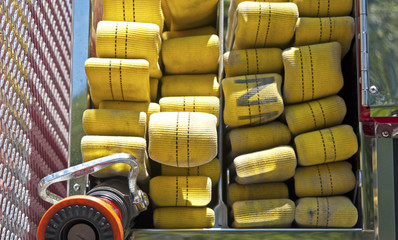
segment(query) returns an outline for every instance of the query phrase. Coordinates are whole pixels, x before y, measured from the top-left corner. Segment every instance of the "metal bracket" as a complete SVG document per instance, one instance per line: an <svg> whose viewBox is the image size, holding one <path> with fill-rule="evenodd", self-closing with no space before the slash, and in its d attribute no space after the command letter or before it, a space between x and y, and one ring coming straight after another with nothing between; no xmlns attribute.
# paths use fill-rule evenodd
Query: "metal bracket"
<svg viewBox="0 0 398 240"><path fill-rule="evenodd" d="M398 124L396 123L376 123L375 126L375 133L376 137L381 138L398 138Z"/></svg>

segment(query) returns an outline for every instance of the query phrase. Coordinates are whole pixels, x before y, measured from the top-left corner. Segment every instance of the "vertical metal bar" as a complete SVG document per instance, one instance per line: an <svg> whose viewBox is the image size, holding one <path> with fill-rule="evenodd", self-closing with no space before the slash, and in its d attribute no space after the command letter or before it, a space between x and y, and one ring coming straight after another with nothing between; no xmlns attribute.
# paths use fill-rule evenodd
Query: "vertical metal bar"
<svg viewBox="0 0 398 240"><path fill-rule="evenodd" d="M389 138L375 138L375 149L373 162L374 166L374 176L376 180L374 186L375 221L376 231L376 239L396 239L395 218L394 189L394 169L393 146L393 139Z"/></svg>
<svg viewBox="0 0 398 240"><path fill-rule="evenodd" d="M369 79L368 75L369 71L369 66L368 33L367 0L359 0L359 12L360 16L357 16L357 23L360 27L360 31L359 35L360 39L360 55L361 59L360 60L361 64L360 69L361 73L362 91L362 97L361 102L363 106L369 106Z"/></svg>
<svg viewBox="0 0 398 240"><path fill-rule="evenodd" d="M227 186L225 179L224 165L223 142L223 130L225 127L223 123L223 94L221 84L223 78L224 72L223 58L224 48L224 0L219 0L218 7L218 32L220 40L219 51L220 58L219 59L219 66L218 77L220 85L220 108L219 115L218 138L218 155L220 162L220 179L218 185L218 205L214 208L216 221L213 228L224 228L228 227L228 210L226 205L224 201L225 190Z"/></svg>
<svg viewBox="0 0 398 240"><path fill-rule="evenodd" d="M73 166L82 163L82 156L80 146L81 139L84 135L84 131L82 125L82 117L83 113L87 108L87 80L84 67L84 64L89 55L90 5L90 1L74 1L73 32L72 72L71 102L70 119L70 132L69 157L68 166ZM85 194L86 177L75 180L71 180L68 185L68 195Z"/></svg>
<svg viewBox="0 0 398 240"><path fill-rule="evenodd" d="M362 224L362 228L365 230L374 230L374 211L373 192L372 157L372 146L373 148L372 138L364 136L362 129L362 125L360 122L360 142L361 146L360 159L360 169L362 173L361 192L361 207L363 223Z"/></svg>

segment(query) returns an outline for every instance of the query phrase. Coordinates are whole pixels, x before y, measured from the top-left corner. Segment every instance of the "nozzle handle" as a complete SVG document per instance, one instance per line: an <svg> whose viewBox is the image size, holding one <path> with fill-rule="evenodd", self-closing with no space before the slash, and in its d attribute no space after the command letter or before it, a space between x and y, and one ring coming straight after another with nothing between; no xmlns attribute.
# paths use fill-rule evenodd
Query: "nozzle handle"
<svg viewBox="0 0 398 240"><path fill-rule="evenodd" d="M90 161L77 165L68 168L54 173L42 178L38 185L38 192L40 197L44 200L52 204L54 204L63 199L56 194L48 190L48 187L53 184L59 182L77 178L96 172L116 163L124 163L130 165L130 170L129 174L128 179L129 188L132 199L133 204L138 204L143 206L137 206L140 208L146 208L148 200L143 192L138 188L136 184L137 178L139 171L139 166L137 162L135 157L129 154L125 153L118 153Z"/></svg>

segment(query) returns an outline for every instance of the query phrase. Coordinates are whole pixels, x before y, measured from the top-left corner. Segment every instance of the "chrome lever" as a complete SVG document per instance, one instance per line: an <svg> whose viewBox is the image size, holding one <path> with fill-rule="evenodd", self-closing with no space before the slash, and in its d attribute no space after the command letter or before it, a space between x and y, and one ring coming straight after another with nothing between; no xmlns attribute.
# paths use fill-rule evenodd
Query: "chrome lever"
<svg viewBox="0 0 398 240"><path fill-rule="evenodd" d="M49 186L55 183L78 178L96 172L116 163L124 163L130 165L130 170L128 178L128 184L130 193L131 203L138 209L138 213L146 210L149 204L148 196L141 190L140 190L136 184L137 178L139 171L139 166L137 162L135 157L129 154L125 153L116 154L104 157L80 164L54 173L49 175L45 177L39 182L38 187L38 192L40 197L44 200L52 204L55 204L63 198L48 190Z"/></svg>

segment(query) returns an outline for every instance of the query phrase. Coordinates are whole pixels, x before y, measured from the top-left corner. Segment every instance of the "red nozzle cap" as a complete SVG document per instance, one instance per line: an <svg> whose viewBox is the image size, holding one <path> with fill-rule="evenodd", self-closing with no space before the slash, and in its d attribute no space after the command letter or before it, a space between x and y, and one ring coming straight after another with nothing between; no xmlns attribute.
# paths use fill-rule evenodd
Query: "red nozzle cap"
<svg viewBox="0 0 398 240"><path fill-rule="evenodd" d="M87 208L91 208L95 210L99 213L103 215L109 223L113 236L113 240L118 240L123 239L124 235L122 224L119 217L112 206L108 203L98 198L92 196L82 195L74 195L66 198L60 201L49 208L42 218L39 224L37 232L37 240L45 240L46 235L46 231L49 231L48 227L50 222L57 213L60 213L57 220L64 224L67 224L71 222L70 217L64 223L62 217L67 217L75 211L72 210L67 214L63 214L60 212L64 212L70 209L74 209L71 207L80 208L78 207ZM55 226L55 229L59 228L60 230L63 226ZM93 217L87 220L93 220L95 216L91 216ZM80 213L83 211L78 211L76 212Z"/></svg>

